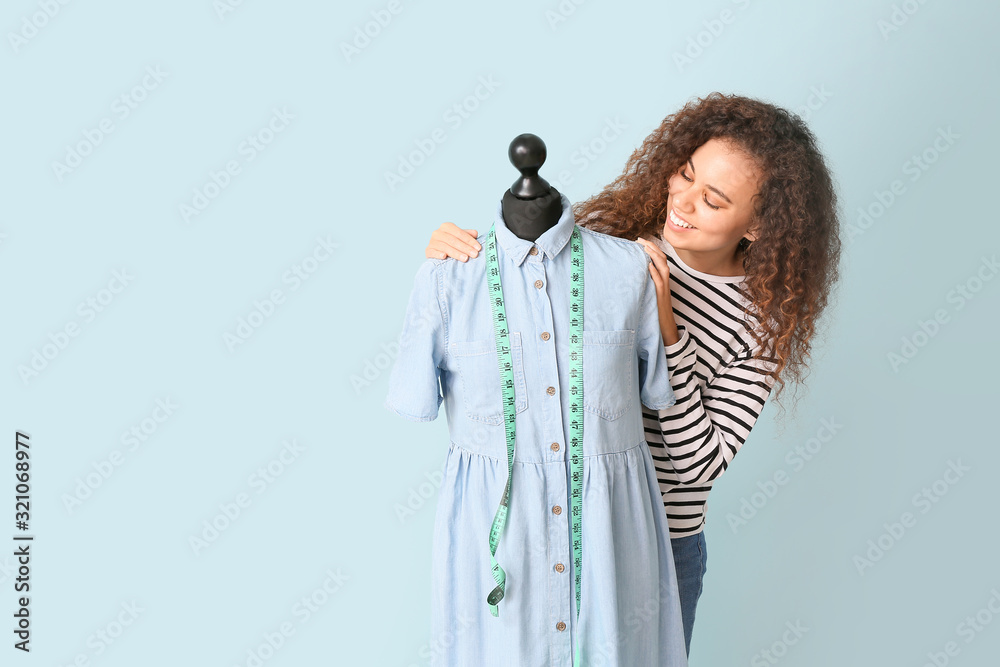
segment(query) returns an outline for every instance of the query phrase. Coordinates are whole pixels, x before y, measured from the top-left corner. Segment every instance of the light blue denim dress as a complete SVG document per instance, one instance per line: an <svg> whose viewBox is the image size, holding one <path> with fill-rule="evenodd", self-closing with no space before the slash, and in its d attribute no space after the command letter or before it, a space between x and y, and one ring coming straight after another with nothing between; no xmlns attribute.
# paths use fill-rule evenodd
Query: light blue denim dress
<svg viewBox="0 0 1000 667"><path fill-rule="evenodd" d="M466 262L430 259L420 266L409 300L385 407L412 421L433 421L444 401L450 436L436 510L433 540L430 663L442 667L571 667L578 647L585 667L686 667L683 629L667 520L643 429L640 401L653 410L674 404L658 321L655 288L647 268L649 258L640 244L580 228L584 252L584 412L581 610L576 619L570 513L568 360L570 236L576 224L566 196L559 221L533 243L516 237L505 225L499 203L495 218L498 259L510 332L516 404L516 443L508 517L495 557L508 578L498 617L491 616L486 599L493 587L488 535L507 480L507 459L499 374L485 271L486 230L479 238L484 250Z"/></svg>

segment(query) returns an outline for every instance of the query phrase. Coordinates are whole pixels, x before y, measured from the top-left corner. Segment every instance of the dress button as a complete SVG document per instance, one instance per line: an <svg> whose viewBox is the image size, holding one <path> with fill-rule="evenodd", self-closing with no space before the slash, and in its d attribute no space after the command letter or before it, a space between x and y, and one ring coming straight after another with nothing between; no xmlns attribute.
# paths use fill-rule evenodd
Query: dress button
<svg viewBox="0 0 1000 667"><path fill-rule="evenodd" d="M561 514L562 509L559 505L555 505L552 509L552 512L557 515Z"/></svg>
<svg viewBox="0 0 1000 667"><path fill-rule="evenodd" d="M563 572L565 568L563 564L561 563L557 563L554 567L555 571L561 573Z"/></svg>
<svg viewBox="0 0 1000 667"><path fill-rule="evenodd" d="M561 621L556 624L556 626L557 630L562 631L564 631L567 625L563 622Z"/></svg>
<svg viewBox="0 0 1000 667"><path fill-rule="evenodd" d="M558 452L560 447L559 443L555 442L553 442L550 446L551 450L555 452Z"/></svg>
<svg viewBox="0 0 1000 667"><path fill-rule="evenodd" d="M549 332L543 332L540 337L544 341L545 341L549 340L550 336Z"/></svg>
<svg viewBox="0 0 1000 667"><path fill-rule="evenodd" d="M537 255L538 251L537 247L534 246L533 245L529 251L530 256L531 255Z"/></svg>
<svg viewBox="0 0 1000 667"><path fill-rule="evenodd" d="M550 396L555 394L555 388L551 386L549 386L546 390L546 391Z"/></svg>
<svg viewBox="0 0 1000 667"><path fill-rule="evenodd" d="M543 285L543 281L541 280L537 280L533 283L535 287L540 289Z"/></svg>

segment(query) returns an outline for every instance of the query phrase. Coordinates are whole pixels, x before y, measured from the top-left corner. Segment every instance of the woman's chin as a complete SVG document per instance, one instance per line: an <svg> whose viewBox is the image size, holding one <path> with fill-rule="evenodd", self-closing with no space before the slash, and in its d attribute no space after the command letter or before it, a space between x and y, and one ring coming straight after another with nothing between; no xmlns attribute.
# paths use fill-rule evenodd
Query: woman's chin
<svg viewBox="0 0 1000 667"><path fill-rule="evenodd" d="M688 249L688 247L691 243L690 234L675 231L669 228L669 222L661 232L661 238L675 248L679 248Z"/></svg>

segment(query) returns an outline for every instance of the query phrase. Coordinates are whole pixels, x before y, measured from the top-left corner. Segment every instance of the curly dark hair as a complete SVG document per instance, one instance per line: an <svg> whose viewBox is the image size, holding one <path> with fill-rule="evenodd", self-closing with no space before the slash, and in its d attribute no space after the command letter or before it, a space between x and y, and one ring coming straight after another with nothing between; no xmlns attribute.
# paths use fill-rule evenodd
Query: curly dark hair
<svg viewBox="0 0 1000 667"><path fill-rule="evenodd" d="M744 294L751 305L743 320L758 346L757 357L775 362L772 376L779 385L774 397L778 401L788 375L795 382L803 381L817 320L827 305L832 285L837 281L841 247L835 187L813 135L799 116L761 100L714 92L703 98L695 98L662 122L631 155L621 175L598 194L574 206L575 217L583 227L632 240L639 237L660 236L667 211L668 180L703 143L717 137L745 153L761 172L760 189L756 195L750 225L756 240L741 239L738 246L745 273Z"/></svg>

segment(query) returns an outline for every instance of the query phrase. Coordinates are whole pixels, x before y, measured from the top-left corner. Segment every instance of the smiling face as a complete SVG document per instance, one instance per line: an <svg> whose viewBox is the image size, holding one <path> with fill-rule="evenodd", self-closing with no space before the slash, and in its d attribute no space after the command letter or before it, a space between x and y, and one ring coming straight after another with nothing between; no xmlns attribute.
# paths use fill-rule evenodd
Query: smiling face
<svg viewBox="0 0 1000 667"><path fill-rule="evenodd" d="M668 184L667 215L662 232L663 238L675 248L690 265L699 264L707 268L705 272L714 273L713 269L726 271L735 261L737 244L744 236L752 241L756 237L748 230L753 210L753 197L758 193L760 171L747 156L724 139L712 138L697 148L683 167L670 177Z"/></svg>

